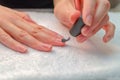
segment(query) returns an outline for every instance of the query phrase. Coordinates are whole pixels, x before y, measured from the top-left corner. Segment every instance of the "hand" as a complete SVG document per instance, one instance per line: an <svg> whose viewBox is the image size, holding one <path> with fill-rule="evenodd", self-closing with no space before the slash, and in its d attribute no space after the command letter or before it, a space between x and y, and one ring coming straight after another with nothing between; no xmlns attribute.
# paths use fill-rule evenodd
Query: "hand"
<svg viewBox="0 0 120 80"><path fill-rule="evenodd" d="M56 16L60 21L60 22L66 26L70 29L78 18L81 16L83 17L83 20L86 25L86 27L85 25L81 31L83 33L77 37L77 39L79 42L83 42L90 38L91 36L95 35L98 31L102 29L106 32L103 38L103 41L106 42L110 41L113 37L114 35L115 27L109 20L108 12L110 8L110 4L108 0L54 0L54 6L55 4L54 12Z"/></svg>
<svg viewBox="0 0 120 80"><path fill-rule="evenodd" d="M35 50L46 51L51 51L53 45L54 46L63 46L66 44L60 41L63 37L57 33L47 29L44 27L40 25L39 25L36 23L25 13L17 11L1 6L0 7L0 42L6 46L14 50L19 52L24 53L27 51L27 47L25 45L29 46L32 48L37 49ZM24 45L22 44L26 44Z"/></svg>

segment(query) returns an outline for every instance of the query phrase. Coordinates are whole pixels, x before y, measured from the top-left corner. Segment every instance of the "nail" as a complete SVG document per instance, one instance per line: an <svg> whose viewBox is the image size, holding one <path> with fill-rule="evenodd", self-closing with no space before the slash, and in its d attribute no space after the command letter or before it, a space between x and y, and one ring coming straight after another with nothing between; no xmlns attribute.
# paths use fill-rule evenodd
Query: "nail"
<svg viewBox="0 0 120 80"><path fill-rule="evenodd" d="M59 38L55 40L54 43L55 46L65 46L65 43L61 41L63 40Z"/></svg>
<svg viewBox="0 0 120 80"><path fill-rule="evenodd" d="M80 40L78 41L82 43L87 40L87 38L81 38L83 39Z"/></svg>
<svg viewBox="0 0 120 80"><path fill-rule="evenodd" d="M52 45L47 44L44 44L40 45L40 46L38 50L42 51L49 52L52 50Z"/></svg>
<svg viewBox="0 0 120 80"><path fill-rule="evenodd" d="M104 42L109 42L112 38L112 36L107 36L104 40Z"/></svg>
<svg viewBox="0 0 120 80"><path fill-rule="evenodd" d="M27 52L27 48L21 46L17 46L16 48L18 52L22 53L26 53Z"/></svg>
<svg viewBox="0 0 120 80"><path fill-rule="evenodd" d="M79 36L78 39L78 41L82 43L83 42L88 39L84 36Z"/></svg>
<svg viewBox="0 0 120 80"><path fill-rule="evenodd" d="M93 19L92 15L88 15L86 18L86 24L89 26L93 25L92 24L92 19Z"/></svg>
<svg viewBox="0 0 120 80"><path fill-rule="evenodd" d="M89 30L88 26L85 26L82 31L84 36L87 36Z"/></svg>
<svg viewBox="0 0 120 80"><path fill-rule="evenodd" d="M65 44L66 43L62 42L63 37L62 36L58 34L55 40L55 41L52 42L52 45L57 46L65 46Z"/></svg>

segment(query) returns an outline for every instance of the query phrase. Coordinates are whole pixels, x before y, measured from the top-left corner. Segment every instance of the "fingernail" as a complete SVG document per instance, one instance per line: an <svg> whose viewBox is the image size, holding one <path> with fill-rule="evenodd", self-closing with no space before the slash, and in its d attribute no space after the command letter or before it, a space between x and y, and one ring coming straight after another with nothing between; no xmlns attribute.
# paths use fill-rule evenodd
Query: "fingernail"
<svg viewBox="0 0 120 80"><path fill-rule="evenodd" d="M78 36L78 41L82 43L83 42L87 40L88 39L84 36L80 36L79 38Z"/></svg>
<svg viewBox="0 0 120 80"><path fill-rule="evenodd" d="M108 42L108 38L104 38L104 42L107 43Z"/></svg>
<svg viewBox="0 0 120 80"><path fill-rule="evenodd" d="M84 30L82 31L84 36L87 36L87 34L89 30L88 26L86 26L82 29Z"/></svg>
<svg viewBox="0 0 120 80"><path fill-rule="evenodd" d="M57 46L65 46L65 44L66 43L62 42L63 36L62 36L58 34L57 35L55 39L52 44L52 45Z"/></svg>
<svg viewBox="0 0 120 80"><path fill-rule="evenodd" d="M93 25L92 24L92 19L93 19L92 15L88 15L86 18L86 24L89 26Z"/></svg>
<svg viewBox="0 0 120 80"><path fill-rule="evenodd" d="M54 42L54 46L65 46L65 43L63 42L62 41L63 38L56 38L56 40Z"/></svg>
<svg viewBox="0 0 120 80"><path fill-rule="evenodd" d="M87 38L81 38L83 39L79 39L79 42L83 43L83 42L87 40Z"/></svg>
<svg viewBox="0 0 120 80"><path fill-rule="evenodd" d="M104 42L109 42L112 38L112 36L107 36L104 40Z"/></svg>
<svg viewBox="0 0 120 80"><path fill-rule="evenodd" d="M16 48L18 52L22 53L26 53L27 52L27 48L21 46L17 46L17 48Z"/></svg>
<svg viewBox="0 0 120 80"><path fill-rule="evenodd" d="M52 49L52 45L46 44L42 44L42 47L40 44L39 50L41 51L50 52Z"/></svg>

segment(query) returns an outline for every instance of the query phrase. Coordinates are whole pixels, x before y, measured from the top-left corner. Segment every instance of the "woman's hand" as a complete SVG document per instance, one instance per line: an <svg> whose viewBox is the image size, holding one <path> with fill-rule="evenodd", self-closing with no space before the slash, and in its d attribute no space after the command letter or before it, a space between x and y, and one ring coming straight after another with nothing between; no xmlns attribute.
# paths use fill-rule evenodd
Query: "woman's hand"
<svg viewBox="0 0 120 80"><path fill-rule="evenodd" d="M62 42L61 41L63 37L55 32L52 31L47 29L44 27L35 23L26 13L16 11L2 6L0 6L0 42L6 46L16 51L23 53L27 51L27 47L25 45L29 46L32 48L37 49L35 50L46 51L51 51L53 45L54 46L63 46L66 44ZM26 44L24 45L22 44Z"/></svg>
<svg viewBox="0 0 120 80"><path fill-rule="evenodd" d="M69 28L71 28L77 19L82 15L84 23L86 24L86 27L85 25L81 31L83 33L77 37L77 39L79 42L83 42L87 40L89 38L97 33L100 29L104 29L105 33L106 32L103 38L103 41L106 42L107 42L112 39L114 35L115 27L110 21L109 23L109 19L108 12L110 8L110 4L108 0L54 0L54 6L55 4L54 12L56 16L60 21L63 24Z"/></svg>

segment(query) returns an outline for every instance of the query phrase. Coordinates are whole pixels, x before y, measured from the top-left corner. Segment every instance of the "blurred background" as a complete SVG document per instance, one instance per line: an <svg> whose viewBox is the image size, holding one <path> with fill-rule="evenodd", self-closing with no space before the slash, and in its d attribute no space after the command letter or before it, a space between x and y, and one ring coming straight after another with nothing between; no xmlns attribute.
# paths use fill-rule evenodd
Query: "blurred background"
<svg viewBox="0 0 120 80"><path fill-rule="evenodd" d="M120 0L109 0L111 4L111 11L114 11L117 12L115 11L120 12Z"/></svg>
<svg viewBox="0 0 120 80"><path fill-rule="evenodd" d="M120 0L110 0L111 6L111 8L113 8L117 6L119 4Z"/></svg>

